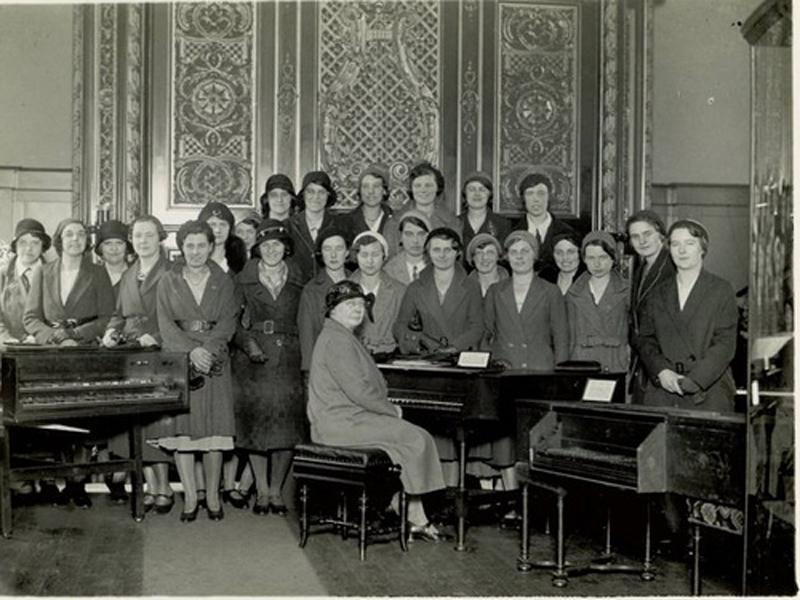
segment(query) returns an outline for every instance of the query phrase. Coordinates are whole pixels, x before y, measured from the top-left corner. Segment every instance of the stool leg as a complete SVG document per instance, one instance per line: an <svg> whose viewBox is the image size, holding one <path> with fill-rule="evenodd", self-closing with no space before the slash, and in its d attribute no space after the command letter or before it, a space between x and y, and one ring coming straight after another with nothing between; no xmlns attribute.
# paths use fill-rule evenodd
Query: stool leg
<svg viewBox="0 0 800 600"><path fill-rule="evenodd" d="M360 513L359 536L359 554L361 562L365 560L366 550L367 527L366 523L367 501L367 494L366 489L362 489L360 500Z"/></svg>
<svg viewBox="0 0 800 600"><path fill-rule="evenodd" d="M564 495L559 493L557 497L557 528L556 561L556 570L553 574L552 584L556 587L561 588L567 586L567 574L565 568L564 530Z"/></svg>
<svg viewBox="0 0 800 600"><path fill-rule="evenodd" d="M646 515L645 532L645 554L643 567L643 571L640 576L643 581L652 581L655 577L655 573L653 572L651 560L651 502L648 497L645 504Z"/></svg>
<svg viewBox="0 0 800 600"><path fill-rule="evenodd" d="M400 545L402 552L408 552L408 532L407 528L408 512L408 503L406 494L404 490L401 490L399 496L400 527L399 531L400 539Z"/></svg>
<svg viewBox="0 0 800 600"><path fill-rule="evenodd" d="M692 595L696 596L700 595L701 591L700 566L700 542L701 534L699 525L694 525L693 530L693 562L692 585Z"/></svg>
<svg viewBox="0 0 800 600"><path fill-rule="evenodd" d="M307 542L309 530L308 515L308 486L306 482L301 485L300 498L301 502L300 523L300 547L303 548Z"/></svg>
<svg viewBox="0 0 800 600"><path fill-rule="evenodd" d="M526 482L522 487L522 520L520 536L520 554L517 566L518 570L524 572L530 571L532 567L528 562L529 558L529 486Z"/></svg>

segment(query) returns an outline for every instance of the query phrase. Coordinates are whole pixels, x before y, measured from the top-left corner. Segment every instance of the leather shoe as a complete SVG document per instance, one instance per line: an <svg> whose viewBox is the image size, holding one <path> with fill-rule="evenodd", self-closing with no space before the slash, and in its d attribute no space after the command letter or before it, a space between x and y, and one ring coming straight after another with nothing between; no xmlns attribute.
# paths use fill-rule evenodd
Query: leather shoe
<svg viewBox="0 0 800 600"><path fill-rule="evenodd" d="M269 511L277 515L282 516L286 516L288 513L288 509L285 504L280 503L276 504L277 503L270 502L268 506Z"/></svg>
<svg viewBox="0 0 800 600"><path fill-rule="evenodd" d="M76 483L72 482L67 485L67 491L76 507L87 509L92 506L92 502L89 496L85 490L85 485L82 483Z"/></svg>
<svg viewBox="0 0 800 600"><path fill-rule="evenodd" d="M271 508L271 504L264 505L256 502L253 507L253 513L257 515L269 515Z"/></svg>
<svg viewBox="0 0 800 600"><path fill-rule="evenodd" d="M40 499L45 503L51 504L55 506L66 506L69 502L69 497L65 490L61 492L56 485L52 483L44 482L40 484Z"/></svg>
<svg viewBox="0 0 800 600"><path fill-rule="evenodd" d="M239 490L234 489L229 491L224 491L222 497L223 497L223 501L228 503L233 507L239 509L246 509L249 505L249 494L243 493Z"/></svg>
<svg viewBox="0 0 800 600"><path fill-rule="evenodd" d="M224 512L222 506L220 506L219 510L215 511L207 507L207 512L209 520L216 521L221 521L224 516Z"/></svg>
<svg viewBox="0 0 800 600"><path fill-rule="evenodd" d="M416 525L412 524L409 531L411 540L416 539L428 541L440 541L441 535L436 527L431 523L429 522L424 525Z"/></svg>
<svg viewBox="0 0 800 600"><path fill-rule="evenodd" d="M187 512L182 512L180 516L180 522L192 522L196 520L199 508L199 506L196 506L193 511Z"/></svg>
<svg viewBox="0 0 800 600"><path fill-rule="evenodd" d="M153 506L157 514L168 514L172 509L175 503L174 494L170 495L164 494L157 494L155 502ZM158 503L160 498L162 501L161 505ZM162 499L167 499L165 501Z"/></svg>

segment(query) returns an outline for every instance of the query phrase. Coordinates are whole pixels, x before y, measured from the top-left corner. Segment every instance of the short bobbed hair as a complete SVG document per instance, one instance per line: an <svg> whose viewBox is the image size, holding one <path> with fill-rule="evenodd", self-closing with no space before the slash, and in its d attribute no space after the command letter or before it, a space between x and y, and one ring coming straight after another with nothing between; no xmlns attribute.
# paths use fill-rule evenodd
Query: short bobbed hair
<svg viewBox="0 0 800 600"><path fill-rule="evenodd" d="M206 221L194 220L189 220L180 227L176 235L176 241L181 254L183 254L183 246L186 239L189 235L196 234L204 234L212 247L215 243L215 237L212 229Z"/></svg>
<svg viewBox="0 0 800 600"><path fill-rule="evenodd" d="M441 196L444 190L445 184L444 176L440 170L435 167L429 162L423 161L412 168L409 174L408 183L408 190L409 196L413 199L413 193L412 189L414 180L425 175L433 175L435 179L437 188L437 196Z"/></svg>

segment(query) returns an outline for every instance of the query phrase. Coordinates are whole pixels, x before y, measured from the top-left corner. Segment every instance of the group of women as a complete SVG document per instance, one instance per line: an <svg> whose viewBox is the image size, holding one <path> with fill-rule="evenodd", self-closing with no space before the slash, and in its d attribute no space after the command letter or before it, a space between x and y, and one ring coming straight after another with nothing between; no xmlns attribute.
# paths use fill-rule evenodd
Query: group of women
<svg viewBox="0 0 800 600"><path fill-rule="evenodd" d="M335 445L382 444L403 468L403 483L412 496L410 521L424 533L434 537L417 496L453 482L456 455L451 444L405 422L386 398L386 385L374 364L396 354L443 354L483 348L511 368L549 370L565 360L595 361L605 372L631 372L633 400L647 404L731 411L733 394L729 365L735 350L737 312L731 285L702 269L709 242L707 230L694 220L677 220L667 231L657 214L643 210L629 219L626 232L636 255L631 281L620 275L619 243L606 231L593 231L582 237L548 211L553 182L540 172L524 177L518 189L526 214L515 224L492 212L493 182L484 172L468 175L461 189L462 213L458 217L443 204L444 179L436 167L424 162L410 171L408 204L395 212L388 206L390 176L377 164L363 171L358 185L359 206L348 214L333 214L336 193L326 172L308 172L297 194L290 178L278 173L267 180L259 215L249 215L237 224L228 206L212 201L177 231L176 242L182 258L171 264L162 248L166 233L158 218L142 215L128 226L113 220L100 226L94 247L103 264L91 260L88 227L77 219L63 220L52 237L58 259L44 264L41 256L52 242L39 222L20 220L12 246L15 256L0 280L0 341L69 345L100 342L107 347L128 344L187 353L194 373L189 413L160 419L146 426L146 507L159 513L169 512L175 501L168 479L169 461L174 461L185 493L181 521L192 522L203 506L212 520L223 519L223 502L244 509L254 495L254 513L286 515L283 489L294 445L308 439ZM513 444L508 436L471 449L471 472L513 486ZM79 482L72 482L75 504L86 505Z"/></svg>

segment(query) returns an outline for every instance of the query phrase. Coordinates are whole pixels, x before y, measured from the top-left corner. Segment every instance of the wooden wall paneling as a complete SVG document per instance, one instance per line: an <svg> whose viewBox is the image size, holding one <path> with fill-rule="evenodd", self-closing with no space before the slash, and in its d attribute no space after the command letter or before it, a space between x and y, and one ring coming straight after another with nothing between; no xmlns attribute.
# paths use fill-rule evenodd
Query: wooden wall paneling
<svg viewBox="0 0 800 600"><path fill-rule="evenodd" d="M480 109L478 115L478 144L479 150L477 168L488 173L491 177L495 188L493 196L493 210L500 211L500 198L494 153L494 122L496 89L495 54L495 47L497 36L495 21L496 12L495 8L496 0L487 0L482 2L478 2L478 17L482 48L478 68L479 92L481 96Z"/></svg>
<svg viewBox="0 0 800 600"><path fill-rule="evenodd" d="M275 116L278 82L277 47L279 38L277 28L277 2L261 2L256 5L256 25L258 32L256 43L256 48L255 121L255 179L254 183L256 203L256 210L260 210L258 199L263 191L266 179L276 171L274 141L276 129Z"/></svg>
<svg viewBox="0 0 800 600"><path fill-rule="evenodd" d="M600 120L600 130L598 138L599 152L601 157L599 195L599 201L593 215L593 227L616 229L617 205L624 166L625 148L618 143L623 139L621 133L624 129L629 116L626 112L626 87L620 89L619 80L624 77L624 56L626 49L623 33L624 28L620 22L623 17L624 0L601 0L601 10L602 36L600 47L600 93L601 97Z"/></svg>
<svg viewBox="0 0 800 600"><path fill-rule="evenodd" d="M498 37L495 45L496 53L495 154L496 192L500 197L500 212L520 212L521 207L516 189L520 180L529 172L544 172L554 181L554 192L550 199L550 209L556 215L579 218L580 165L579 161L581 105L581 4L577 2L549 3L500 2L496 6L495 14Z"/></svg>
<svg viewBox="0 0 800 600"><path fill-rule="evenodd" d="M481 87L483 72L483 49L484 35L481 26L481 4L476 0L460 0L459 5L458 91L459 103L457 130L458 147L454 193L456 207L460 210L460 192L461 184L470 172L478 170L481 163L481 148L482 132L481 127L483 100Z"/></svg>
<svg viewBox="0 0 800 600"><path fill-rule="evenodd" d="M461 36L462 23L459 18L459 3L445 1L440 4L441 21L440 30L440 61L439 78L441 127L440 132L440 159L434 162L441 170L445 179L445 189L442 201L452 211L457 212L460 202L459 156L461 131L459 124L459 108L461 99L459 95L459 79L461 72L462 57L458 41Z"/></svg>
<svg viewBox="0 0 800 600"><path fill-rule="evenodd" d="M302 183L302 177L306 172L319 169L318 149L320 145L319 132L320 123L319 106L318 71L320 67L318 61L318 40L319 32L318 13L323 3L310 1L298 2L298 15L297 36L295 41L299 54L298 62L301 66L299 73L299 111L297 115L299 142L299 153L297 154L298 186Z"/></svg>
<svg viewBox="0 0 800 600"><path fill-rule="evenodd" d="M273 148L275 171L289 175L299 190L301 179L299 126L300 60L298 39L302 39L302 33L299 29L300 5L295 2L278 2L276 11L277 51L276 57L277 85L275 104L275 131Z"/></svg>
<svg viewBox="0 0 800 600"><path fill-rule="evenodd" d="M86 5L76 5L73 10L72 67L73 72L72 79L72 198L71 214L83 219L84 199L89 196L86 187L88 183L87 171L86 148L88 137L86 129L89 102L85 89L93 74L90 68L90 40L86 38L91 35L91 12Z"/></svg>
<svg viewBox="0 0 800 600"><path fill-rule="evenodd" d="M97 183L96 194L93 198L93 206L106 206L110 210L117 208L117 200L119 196L118 179L119 154L117 150L119 139L118 107L120 50L119 45L119 21L121 5L107 3L94 5L95 21L95 86L92 90L95 113L92 118L96 124L95 140L97 160L91 176ZM114 210L112 217L118 217L118 212Z"/></svg>

